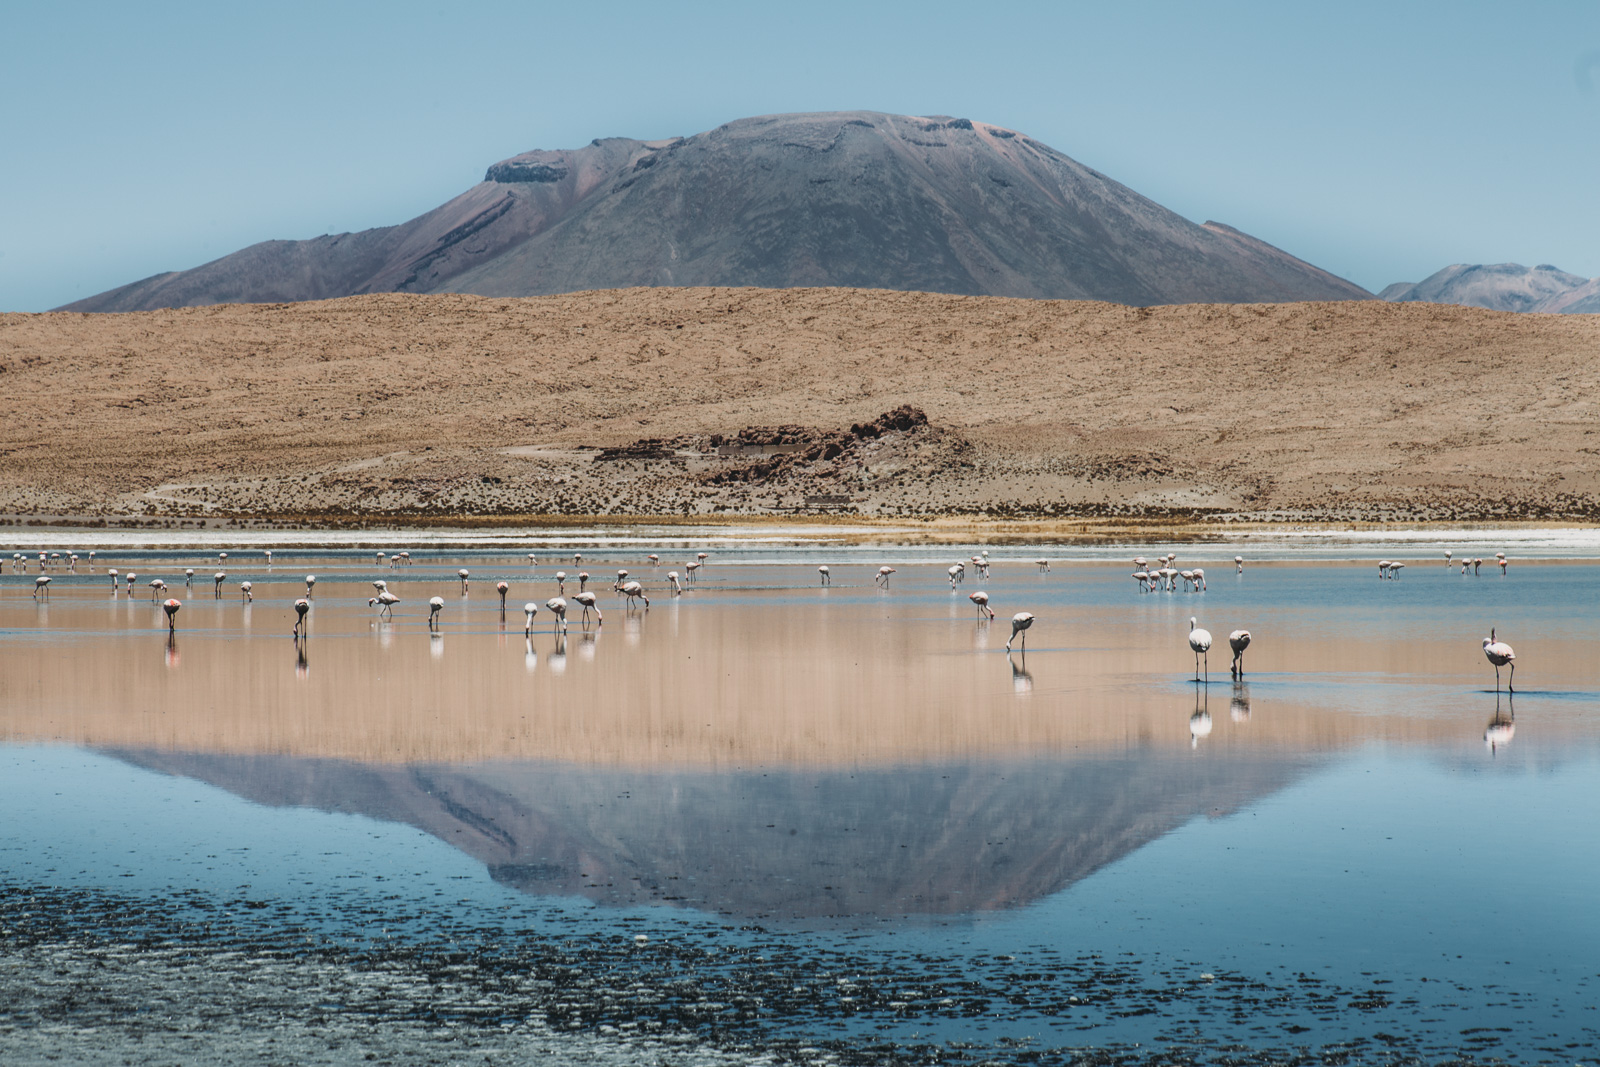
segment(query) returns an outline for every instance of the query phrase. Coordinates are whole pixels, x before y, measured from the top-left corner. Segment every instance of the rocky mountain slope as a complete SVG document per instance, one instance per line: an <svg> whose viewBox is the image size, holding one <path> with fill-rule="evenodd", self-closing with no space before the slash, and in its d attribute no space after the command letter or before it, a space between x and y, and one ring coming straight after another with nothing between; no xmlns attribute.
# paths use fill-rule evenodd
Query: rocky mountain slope
<svg viewBox="0 0 1600 1067"><path fill-rule="evenodd" d="M1367 291L1219 222L1197 225L1023 133L968 119L838 112L746 118L694 136L655 141L605 138L575 150L531 151L489 167L485 180L445 205L399 226L305 240L263 242L194 269L163 274L68 305L66 311L127 311L236 302L288 302L385 291L521 296L640 286L845 287L1108 301L1129 304L1369 299Z"/></svg>
<svg viewBox="0 0 1600 1067"><path fill-rule="evenodd" d="M1464 305L1502 311L1568 313L1600 313L1600 278L1590 280L1544 263L1531 268L1515 263L1498 264L1453 264L1417 283L1395 283L1381 290L1380 297L1391 302L1423 302Z"/></svg>

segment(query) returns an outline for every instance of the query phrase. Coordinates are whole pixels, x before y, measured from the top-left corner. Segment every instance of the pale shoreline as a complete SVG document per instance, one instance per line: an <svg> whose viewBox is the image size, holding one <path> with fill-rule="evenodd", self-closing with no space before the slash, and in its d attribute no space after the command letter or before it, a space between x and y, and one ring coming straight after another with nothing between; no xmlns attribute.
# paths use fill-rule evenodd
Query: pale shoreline
<svg viewBox="0 0 1600 1067"><path fill-rule="evenodd" d="M795 548L904 550L906 561L942 559L949 549L984 546L1005 550L1049 551L1052 562L1101 562L1180 545L1187 560L1227 561L1237 554L1252 562L1368 559L1385 552L1439 558L1445 549L1488 557L1501 550L1519 561L1600 559L1600 527L1573 523L1480 524L1474 523L1381 525L1340 523L1125 524L985 522L774 521L769 517L726 517L713 522L609 521L602 518L575 518L523 525L374 526L335 528L276 526L264 528L201 528L42 526L6 525L0 537L3 554L45 551L262 550L346 552L400 548L445 551L552 551L558 548L625 549L694 544L723 549ZM729 558L727 564L773 560Z"/></svg>

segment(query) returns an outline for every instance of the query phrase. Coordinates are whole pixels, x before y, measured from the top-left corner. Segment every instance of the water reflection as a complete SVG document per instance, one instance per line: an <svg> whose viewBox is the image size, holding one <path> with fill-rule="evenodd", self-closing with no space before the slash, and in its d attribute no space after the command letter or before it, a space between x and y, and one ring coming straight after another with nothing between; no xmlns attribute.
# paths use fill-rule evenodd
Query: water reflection
<svg viewBox="0 0 1600 1067"><path fill-rule="evenodd" d="M1506 693L1503 710L1501 702L1501 696L1497 691L1495 712L1484 733L1484 740L1492 755L1511 742L1515 734L1514 694Z"/></svg>
<svg viewBox="0 0 1600 1067"><path fill-rule="evenodd" d="M1008 649L1006 657L1012 671L1013 691L1019 695L1025 695L1031 693L1033 686L1033 678L1026 666L1026 653L1021 651L1014 660L1012 654Z"/></svg>
<svg viewBox="0 0 1600 1067"><path fill-rule="evenodd" d="M1251 714L1251 704L1248 684L1239 679L1234 684L1233 691L1230 701L1230 717L1234 723L1244 724L1249 721Z"/></svg>
<svg viewBox="0 0 1600 1067"><path fill-rule="evenodd" d="M113 749L111 754L138 766L200 779L262 804L307 806L410 823L484 862L496 880L533 894L580 894L604 904L666 903L759 919L959 914L1017 907L1049 896L1201 814L1227 814L1285 786L1317 765L1317 759L1246 755L1200 760L1144 755L821 770L798 768L730 772L660 771L529 762L389 765L278 756L238 756Z"/></svg>
<svg viewBox="0 0 1600 1067"><path fill-rule="evenodd" d="M296 634L293 639L296 657L295 672L297 680L305 680L309 675L308 651L309 647L309 637Z"/></svg>
<svg viewBox="0 0 1600 1067"><path fill-rule="evenodd" d="M1195 708L1189 719L1190 748L1197 748L1201 739L1209 737L1213 728L1213 722L1208 710L1209 698L1209 688L1207 684L1197 681L1195 685Z"/></svg>

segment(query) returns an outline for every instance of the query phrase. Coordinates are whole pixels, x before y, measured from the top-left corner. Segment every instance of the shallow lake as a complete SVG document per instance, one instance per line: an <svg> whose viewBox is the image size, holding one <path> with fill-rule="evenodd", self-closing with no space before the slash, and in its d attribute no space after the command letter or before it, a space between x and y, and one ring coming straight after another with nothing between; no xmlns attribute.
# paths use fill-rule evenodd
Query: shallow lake
<svg viewBox="0 0 1600 1067"><path fill-rule="evenodd" d="M462 952L503 990L493 1027L529 1018L626 1042L651 1035L798 1058L1050 1061L1105 1048L1122 1057L1273 1058L1301 1049L1359 1060L1460 1057L1577 1064L1600 1050L1600 834L1600 566L1578 559L1525 559L1468 573L1413 545L1401 579L1378 578L1378 546L1262 553L1237 574L1228 546L1182 546L1176 567L1204 567L1206 591L1140 592L1125 548L1035 564L1038 548L996 550L989 578L970 563L954 588L946 569L976 548L721 544L675 596L665 572L686 576L683 546L583 544L576 550L414 549L412 564L393 568L355 547L236 550L225 564L201 550L108 548L32 596L38 566L0 578L0 894L7 937L54 937L389 959L403 952ZM561 570L569 603L585 570L603 622L570 603L566 634L545 607ZM1480 650L1491 627L1518 652L1514 697ZM1215 637L1200 680L1187 638L1192 616ZM1243 680L1230 679L1227 634L1251 630ZM318 574L304 638L290 636L308 571ZM623 568L651 597L632 609L611 588ZM1004 650L1016 611L1037 616L1022 649ZM182 602L171 637L150 577ZM389 618L367 604L379 580L400 598ZM967 595L982 588L999 618L985 622ZM544 981L505 994L507 973ZM139 576L113 593L107 567ZM492 1024L442 993L468 1023ZM524 602L540 606L525 637Z"/></svg>

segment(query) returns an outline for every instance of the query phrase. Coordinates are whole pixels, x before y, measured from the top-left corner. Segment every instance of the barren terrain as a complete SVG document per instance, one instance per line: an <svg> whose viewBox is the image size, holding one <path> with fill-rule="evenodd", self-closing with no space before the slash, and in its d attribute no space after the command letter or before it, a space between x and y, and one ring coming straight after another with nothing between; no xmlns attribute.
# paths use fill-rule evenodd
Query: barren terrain
<svg viewBox="0 0 1600 1067"><path fill-rule="evenodd" d="M1438 305L1361 302L1153 307L838 289L646 289L516 299L388 294L288 305L235 305L123 314L0 314L0 511L28 521L114 517L432 520L453 516L784 514L829 511L884 517L1410 520L1592 519L1600 516L1600 319L1590 316L1531 316Z"/></svg>

